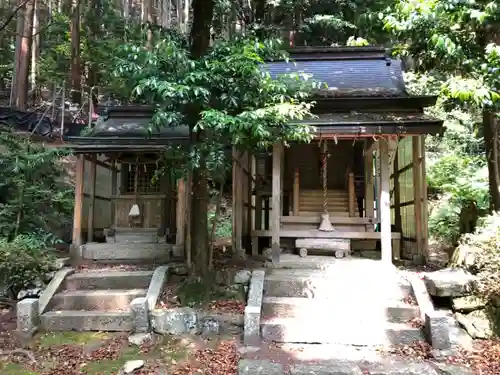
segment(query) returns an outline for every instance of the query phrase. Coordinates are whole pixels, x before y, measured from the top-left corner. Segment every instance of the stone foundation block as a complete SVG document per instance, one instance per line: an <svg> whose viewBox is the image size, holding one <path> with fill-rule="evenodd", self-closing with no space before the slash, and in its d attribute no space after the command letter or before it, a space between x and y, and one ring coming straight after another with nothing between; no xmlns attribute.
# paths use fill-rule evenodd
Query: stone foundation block
<svg viewBox="0 0 500 375"><path fill-rule="evenodd" d="M134 332L139 332L143 333L148 332L150 327L149 323L149 319L147 299L143 297L133 299L130 304L130 308L132 313L132 323Z"/></svg>
<svg viewBox="0 0 500 375"><path fill-rule="evenodd" d="M451 348L450 335L449 318L444 314L434 311L425 314L425 333L428 341L431 345L433 349L443 350L447 350Z"/></svg>
<svg viewBox="0 0 500 375"><path fill-rule="evenodd" d="M176 335L191 332L195 332L197 328L197 316L196 311L190 308L174 308L170 309L155 309L152 313L152 325L155 332L162 334L171 334Z"/></svg>
<svg viewBox="0 0 500 375"><path fill-rule="evenodd" d="M39 326L39 303L38 299L31 298L27 298L17 303L17 331L24 336L32 336L37 330Z"/></svg>

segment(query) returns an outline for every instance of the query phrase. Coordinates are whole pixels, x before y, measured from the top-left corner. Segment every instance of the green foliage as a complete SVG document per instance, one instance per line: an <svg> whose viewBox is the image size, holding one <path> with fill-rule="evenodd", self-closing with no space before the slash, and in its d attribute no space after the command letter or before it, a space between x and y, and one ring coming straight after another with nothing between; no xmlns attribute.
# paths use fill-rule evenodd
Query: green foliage
<svg viewBox="0 0 500 375"><path fill-rule="evenodd" d="M0 237L11 239L21 234L27 234L35 232L50 232L69 223L73 207L73 191L65 184L63 171L57 163L61 157L69 153L62 148L47 148L17 136L5 132L0 134L0 174L2 178L0 182Z"/></svg>
<svg viewBox="0 0 500 375"><path fill-rule="evenodd" d="M483 219L475 233L464 236L459 246L456 251L452 260L455 265L461 266L479 276L480 280L478 287L478 292L489 301L498 303L500 299L500 213L495 213Z"/></svg>
<svg viewBox="0 0 500 375"><path fill-rule="evenodd" d="M500 98L498 80L500 69L499 46L491 42L492 34L491 26L500 19L499 5L493 1L489 2L434 0L404 0L387 10L384 19L386 29L392 32L401 43L399 53L413 56L416 60L418 68L424 71L433 71L448 72L454 74L458 73L477 81L479 85L471 86L449 87L446 92L450 97L473 103L481 107L494 105Z"/></svg>
<svg viewBox="0 0 500 375"><path fill-rule="evenodd" d="M22 289L42 284L46 281L46 274L54 269L55 259L46 249L46 243L36 234L31 235L19 235L9 242L4 238L0 238L0 286L5 289L8 295L14 299Z"/></svg>
<svg viewBox="0 0 500 375"><path fill-rule="evenodd" d="M202 154L213 172L227 159L227 146L231 144L242 150L266 148L278 141L309 141L312 137L311 127L304 125L290 125L290 121L300 119L310 114L309 105L304 102L310 89L319 87L320 83L309 81L305 75L292 74L274 79L266 72L262 72L262 64L269 59L286 58L285 53L279 49L281 44L275 40L260 41L254 38L235 38L230 41L218 40L206 56L198 60L191 59L187 48L179 39L166 35L157 35L156 42L150 51L142 45L126 44L119 52L114 76L124 84L123 92L129 92L134 101L154 103L157 109L149 128L150 133L165 127L174 127L182 124L189 125L193 134L204 134L203 142L194 142L191 149L186 154L184 160L195 168Z"/></svg>

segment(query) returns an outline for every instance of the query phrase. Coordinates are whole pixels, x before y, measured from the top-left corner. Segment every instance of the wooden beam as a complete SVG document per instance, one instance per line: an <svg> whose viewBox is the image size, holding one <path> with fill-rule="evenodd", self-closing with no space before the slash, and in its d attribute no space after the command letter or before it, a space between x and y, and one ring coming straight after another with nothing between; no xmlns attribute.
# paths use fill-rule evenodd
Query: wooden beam
<svg viewBox="0 0 500 375"><path fill-rule="evenodd" d="M300 206L299 208L300 202L300 179L299 168L295 168L294 174L293 189L293 214L294 216L298 216L300 211Z"/></svg>
<svg viewBox="0 0 500 375"><path fill-rule="evenodd" d="M424 255L427 261L429 258L429 250L428 245L429 238L428 217L429 213L428 208L428 191L426 169L426 156L425 139L425 135L422 135L420 143L421 149L421 155L420 153L421 161L422 187L422 194L423 200L422 204L423 218L422 224L423 242L423 247Z"/></svg>
<svg viewBox="0 0 500 375"><path fill-rule="evenodd" d="M232 183L233 189L232 193L233 235L232 241L233 251L234 254L241 254L242 250L242 230L243 208L242 179L243 175L240 157L242 155L233 147L233 164Z"/></svg>
<svg viewBox="0 0 500 375"><path fill-rule="evenodd" d="M272 209L271 214L270 227L272 234L271 239L271 243L273 251L273 262L278 262L280 253L280 227L282 196L282 188L281 184L282 180L282 175L283 145L280 143L273 145L272 166Z"/></svg>
<svg viewBox="0 0 500 375"><path fill-rule="evenodd" d="M110 164L107 163L100 160L98 160L95 156L98 154L90 154L89 156L85 156L85 158L86 160L91 162L93 161L99 166L108 169L112 171L117 171L118 169Z"/></svg>
<svg viewBox="0 0 500 375"><path fill-rule="evenodd" d="M380 217L381 249L381 255L382 261L386 264L392 264L392 252L391 229L390 189L390 181L389 158L389 151L388 142L384 140L379 141L380 175Z"/></svg>
<svg viewBox="0 0 500 375"><path fill-rule="evenodd" d="M186 204L187 197L186 192L185 180L182 178L177 180L177 193L176 216L176 252L175 256L181 257L184 256L185 228L185 224Z"/></svg>
<svg viewBox="0 0 500 375"><path fill-rule="evenodd" d="M111 196L115 196L118 195L118 189L117 191L118 185L117 186L118 179L118 172L117 168L113 168L111 172ZM115 213L116 207L115 203L113 199L111 199L110 210L110 222L112 227L116 226Z"/></svg>
<svg viewBox="0 0 500 375"><path fill-rule="evenodd" d="M75 202L74 209L73 230L72 239L71 256L74 260L78 257L79 251L79 247L82 243L82 225L84 190L84 164L85 160L83 154L78 154L76 163L75 184Z"/></svg>
<svg viewBox="0 0 500 375"><path fill-rule="evenodd" d="M349 216L354 218L355 214L355 190L354 173L349 171L348 176L348 204Z"/></svg>
<svg viewBox="0 0 500 375"><path fill-rule="evenodd" d="M363 225L372 224L376 222L375 218L358 217L354 217L330 216L330 222L333 224ZM281 223L300 224L319 224L321 221L321 217L317 216L281 216Z"/></svg>
<svg viewBox="0 0 500 375"><path fill-rule="evenodd" d="M373 165L373 151L369 151L368 144L365 150L365 166L364 170L365 180L365 216L371 218L375 216L374 207L374 188Z"/></svg>
<svg viewBox="0 0 500 375"><path fill-rule="evenodd" d="M96 163L97 159L97 154L92 154L89 161L90 167L89 179L90 185L89 193L90 197L89 201L87 222L88 238L88 243L93 242L94 232L94 225L95 203L96 177L96 173L97 165Z"/></svg>
<svg viewBox="0 0 500 375"><path fill-rule="evenodd" d="M420 154L420 137L414 136L412 139L412 148L413 170L413 180L414 202L415 227L417 244L417 248L419 255L424 256L423 247L423 242L422 209L422 176Z"/></svg>
<svg viewBox="0 0 500 375"><path fill-rule="evenodd" d="M358 232L336 231L328 232L316 230L282 230L277 232L280 237L293 238L322 238L366 240L375 240L383 238L383 234L379 232ZM272 237L275 231L260 230L262 231L254 231L251 236L262 237ZM389 233L386 239L401 239L401 234L397 232Z"/></svg>

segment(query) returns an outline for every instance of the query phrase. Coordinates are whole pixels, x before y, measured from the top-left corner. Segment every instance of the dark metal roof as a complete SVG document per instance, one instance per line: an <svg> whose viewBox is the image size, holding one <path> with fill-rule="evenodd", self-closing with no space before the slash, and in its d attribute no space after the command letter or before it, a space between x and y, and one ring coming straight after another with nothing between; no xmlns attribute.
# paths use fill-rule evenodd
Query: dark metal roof
<svg viewBox="0 0 500 375"><path fill-rule="evenodd" d="M348 113L337 113L320 116L295 122L295 124L306 123L315 127L315 134L319 136L325 134L351 136L366 136L374 134L435 134L440 132L442 128L442 121L427 116L419 112L392 112L388 113L380 112L352 112ZM67 141L74 143L76 151L106 151L133 150L137 151L160 150L167 144L183 143L189 139L189 131L187 126L181 126L173 128L166 128L152 137L147 137L143 130L149 118L137 118L121 119L126 136L118 130L119 122L110 126L115 130L108 130L102 129L100 135L73 137L67 137ZM107 121L117 120L111 118ZM119 132L119 136L115 133Z"/></svg>
<svg viewBox="0 0 500 375"><path fill-rule="evenodd" d="M402 71L402 64L399 60L376 57L360 59L318 60L309 60L303 59L293 62L280 61L267 63L262 69L268 71L273 78L289 73L304 73L312 76L308 78L328 86L313 93L318 96L349 97L398 96L407 96Z"/></svg>

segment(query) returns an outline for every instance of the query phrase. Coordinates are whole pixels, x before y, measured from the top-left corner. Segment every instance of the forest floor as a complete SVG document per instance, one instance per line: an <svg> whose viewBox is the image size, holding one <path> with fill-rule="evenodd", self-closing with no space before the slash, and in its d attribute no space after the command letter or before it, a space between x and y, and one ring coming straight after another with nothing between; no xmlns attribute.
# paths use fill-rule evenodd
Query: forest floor
<svg viewBox="0 0 500 375"><path fill-rule="evenodd" d="M187 335L177 337L153 336L152 340L140 346L131 345L128 341L128 333L79 332L43 333L37 336L27 345L21 346L15 335L16 318L13 309L5 309L0 311L0 374L5 375L116 375L127 361L143 360L145 365L132 373L136 375L156 375L221 374L231 375L237 373L237 365L239 358L236 338L232 336L207 337Z"/></svg>

